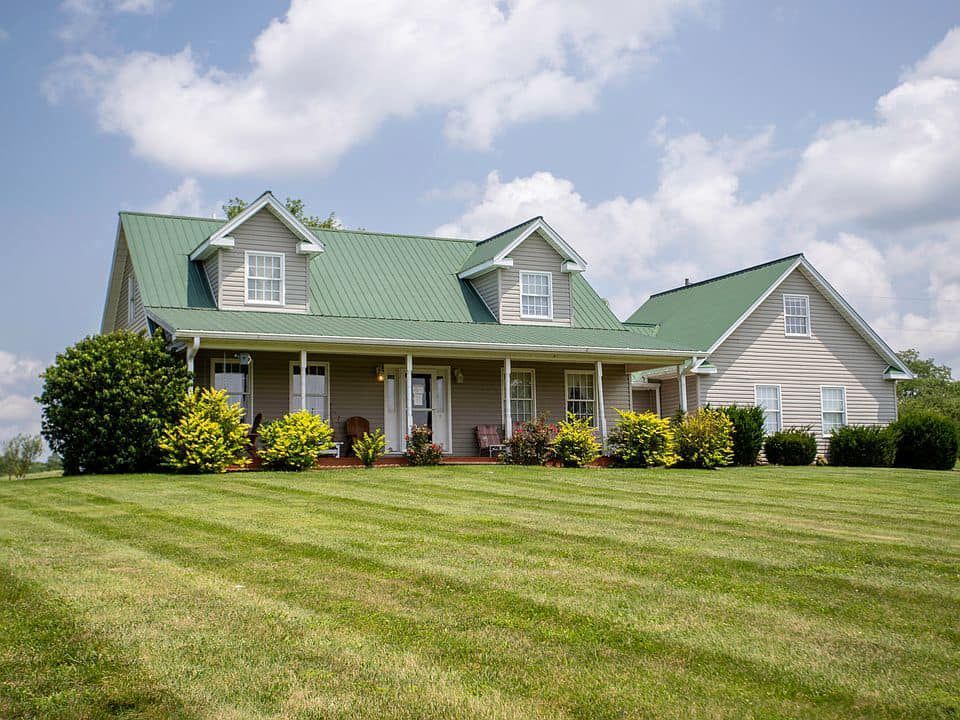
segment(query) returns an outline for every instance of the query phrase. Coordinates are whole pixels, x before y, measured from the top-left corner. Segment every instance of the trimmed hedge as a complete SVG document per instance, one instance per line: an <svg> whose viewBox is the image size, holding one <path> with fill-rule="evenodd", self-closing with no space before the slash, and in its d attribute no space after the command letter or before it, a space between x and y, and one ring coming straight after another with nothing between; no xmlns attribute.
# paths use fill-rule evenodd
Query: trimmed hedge
<svg viewBox="0 0 960 720"><path fill-rule="evenodd" d="M830 465L857 467L890 467L894 462L897 446L897 433L888 426L864 426L850 425L835 429L829 438L828 457Z"/></svg>
<svg viewBox="0 0 960 720"><path fill-rule="evenodd" d="M759 454L763 446L765 436L764 421L764 412L762 408L757 406L741 406L734 405L723 408L724 412L733 424L733 464L745 466L757 464Z"/></svg>
<svg viewBox="0 0 960 720"><path fill-rule="evenodd" d="M783 430L768 436L764 443L764 452L769 463L781 465L810 465L817 457L817 446L814 434L805 427Z"/></svg>
<svg viewBox="0 0 960 720"><path fill-rule="evenodd" d="M957 462L958 445L956 424L948 417L932 412L919 412L906 415L891 426L897 435L897 444L894 464L899 467L941 470L952 470Z"/></svg>

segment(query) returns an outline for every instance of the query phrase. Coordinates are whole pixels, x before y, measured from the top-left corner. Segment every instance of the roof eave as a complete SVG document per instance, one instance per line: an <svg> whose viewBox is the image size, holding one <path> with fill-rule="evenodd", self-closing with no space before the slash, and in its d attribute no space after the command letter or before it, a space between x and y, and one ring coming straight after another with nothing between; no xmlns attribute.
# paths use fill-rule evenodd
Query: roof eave
<svg viewBox="0 0 960 720"><path fill-rule="evenodd" d="M506 258L499 260L495 259L484 262L459 272L457 276L460 279L471 279L479 276L498 268L511 268L515 265L511 258Z"/></svg>

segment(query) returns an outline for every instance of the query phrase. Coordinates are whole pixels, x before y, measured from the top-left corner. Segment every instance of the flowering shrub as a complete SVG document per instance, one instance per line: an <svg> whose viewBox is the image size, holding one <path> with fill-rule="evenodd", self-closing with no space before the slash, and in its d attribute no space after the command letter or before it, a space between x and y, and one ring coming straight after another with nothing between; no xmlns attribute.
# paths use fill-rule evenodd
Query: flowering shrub
<svg viewBox="0 0 960 720"><path fill-rule="evenodd" d="M411 428L410 434L406 436L407 446L405 454L410 465L420 466L439 465L442 457L442 447L432 442L432 431L428 426L415 426Z"/></svg>
<svg viewBox="0 0 960 720"><path fill-rule="evenodd" d="M529 421L519 422L514 425L512 437L505 441L506 451L500 456L500 460L505 463L521 465L544 465L550 457L550 443L557 430L556 425L547 423L545 414L541 414L536 418Z"/></svg>
<svg viewBox="0 0 960 720"><path fill-rule="evenodd" d="M270 468L284 470L303 470L311 468L321 452L333 447L333 429L323 418L305 410L287 414L286 416L265 425L261 430L260 437L263 447L259 453L265 465Z"/></svg>
<svg viewBox="0 0 960 720"><path fill-rule="evenodd" d="M583 467L599 457L601 449L600 445L595 436L595 430L592 424L592 418L580 418L568 412L568 420L559 422L556 435L550 444L551 455L565 467Z"/></svg>
<svg viewBox="0 0 960 720"><path fill-rule="evenodd" d="M164 466L180 472L201 473L215 473L224 472L228 465L245 465L250 461L247 454L249 425L243 423L244 411L240 404L230 404L226 391L222 390L199 389L185 395L180 405L181 415L180 420L165 429L158 444Z"/></svg>
<svg viewBox="0 0 960 720"><path fill-rule="evenodd" d="M385 437L382 430L378 428L372 433L366 432L353 443L353 452L363 463L365 467L369 468L373 466L376 460L385 455L386 445Z"/></svg>
<svg viewBox="0 0 960 720"><path fill-rule="evenodd" d="M675 443L674 432L669 420L649 412L643 413L617 410L620 420L608 436L612 456L616 464L626 467L668 466L674 464L678 458L675 452Z"/></svg>
<svg viewBox="0 0 960 720"><path fill-rule="evenodd" d="M716 409L705 407L692 414L685 416L679 423L675 423L675 434L678 454L680 459L678 464L684 467L703 468L710 469L731 464L733 457L733 423L722 409Z"/></svg>

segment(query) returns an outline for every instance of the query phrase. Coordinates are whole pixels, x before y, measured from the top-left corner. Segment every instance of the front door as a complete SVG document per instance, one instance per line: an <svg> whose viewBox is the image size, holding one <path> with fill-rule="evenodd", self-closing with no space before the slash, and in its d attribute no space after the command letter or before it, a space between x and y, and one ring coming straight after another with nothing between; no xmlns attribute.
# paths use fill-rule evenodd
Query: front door
<svg viewBox="0 0 960 720"><path fill-rule="evenodd" d="M449 382L450 372L448 367L428 367L414 366L411 384L411 405L414 425L423 425L431 428L434 442L440 445L445 452L450 452L450 439ZM406 369L401 366L387 366L384 373L385 413L385 432L388 452L400 453L405 450L406 405Z"/></svg>

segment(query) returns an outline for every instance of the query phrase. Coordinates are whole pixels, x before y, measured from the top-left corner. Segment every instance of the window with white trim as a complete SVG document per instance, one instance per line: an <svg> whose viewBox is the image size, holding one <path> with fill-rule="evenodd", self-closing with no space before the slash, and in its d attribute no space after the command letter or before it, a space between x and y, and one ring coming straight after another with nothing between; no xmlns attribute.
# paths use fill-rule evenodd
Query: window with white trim
<svg viewBox="0 0 960 720"><path fill-rule="evenodd" d="M552 301L552 274L547 272L520 271L521 299L521 318L532 318L551 319L553 314Z"/></svg>
<svg viewBox="0 0 960 720"><path fill-rule="evenodd" d="M131 326L134 322L136 313L136 305L135 301L136 295L136 281L133 275L129 275L128 278L128 283L127 292L128 296L127 309L127 321Z"/></svg>
<svg viewBox="0 0 960 720"><path fill-rule="evenodd" d="M284 255L280 253L267 253L246 251L245 259L246 302L250 303L280 305L284 303Z"/></svg>
<svg viewBox="0 0 960 720"><path fill-rule="evenodd" d="M755 385L755 405L763 409L764 413L764 429L767 434L774 434L782 429L781 389L779 385Z"/></svg>
<svg viewBox="0 0 960 720"><path fill-rule="evenodd" d="M822 435L829 436L835 428L846 426L846 399L844 386L821 386Z"/></svg>
<svg viewBox="0 0 960 720"><path fill-rule="evenodd" d="M565 376L566 411L581 419L595 418L595 410L596 392L595 377L594 372L566 371Z"/></svg>
<svg viewBox="0 0 960 720"><path fill-rule="evenodd" d="M533 420L536 415L535 388L535 375L533 369L511 369L510 393L511 401L511 419L513 423L526 422Z"/></svg>
<svg viewBox="0 0 960 720"><path fill-rule="evenodd" d="M306 394L306 409L313 414L328 418L329 384L329 367L327 363L317 362L307 362L306 384L301 383L301 367L299 361L292 361L291 366L290 395L290 408L293 413L301 409L301 388L305 386Z"/></svg>
<svg viewBox="0 0 960 720"><path fill-rule="evenodd" d="M783 294L784 320L784 330L786 336L809 337L810 333L809 297L805 295L799 295Z"/></svg>
<svg viewBox="0 0 960 720"><path fill-rule="evenodd" d="M252 423L252 400L251 365L243 364L236 360L221 360L213 359L212 364L213 387L217 390L226 390L228 397L228 401L232 404L239 403L245 410L245 422Z"/></svg>

